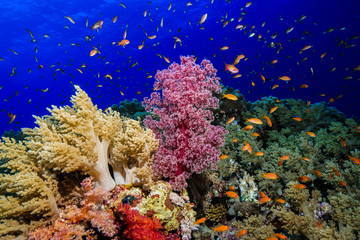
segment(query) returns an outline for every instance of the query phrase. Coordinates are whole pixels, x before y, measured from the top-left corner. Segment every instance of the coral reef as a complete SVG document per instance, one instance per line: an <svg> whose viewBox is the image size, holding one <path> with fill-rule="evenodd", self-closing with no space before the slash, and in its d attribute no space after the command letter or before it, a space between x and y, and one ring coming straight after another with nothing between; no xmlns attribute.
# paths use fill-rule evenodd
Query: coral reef
<svg viewBox="0 0 360 240"><path fill-rule="evenodd" d="M147 111L153 111L153 114L159 118L159 120L155 119L150 116L144 119L144 124L148 127L153 130L159 142L159 148L155 155L153 169L155 174L169 179L170 183L174 189L180 191L187 186L186 179L189 179L193 173L201 173L209 167L215 168L220 154L220 148L224 142L223 137L226 132L222 127L211 125L213 119L213 114L210 109L217 109L219 100L212 96L212 92L220 92L219 80L216 76L216 71L208 60L203 60L200 66L196 64L193 57L181 57L181 64L174 63L169 66L169 68L162 71L158 71L155 77L156 81L154 85L154 90L162 90L161 94L158 92L153 92L150 98L144 98L144 106Z"/></svg>

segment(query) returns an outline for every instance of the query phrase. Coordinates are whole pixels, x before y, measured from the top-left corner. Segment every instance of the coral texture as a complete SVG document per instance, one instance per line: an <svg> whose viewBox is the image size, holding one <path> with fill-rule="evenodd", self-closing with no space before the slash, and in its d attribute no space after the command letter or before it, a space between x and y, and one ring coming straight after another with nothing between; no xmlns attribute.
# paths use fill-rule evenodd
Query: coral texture
<svg viewBox="0 0 360 240"><path fill-rule="evenodd" d="M137 121L129 119L121 118L118 113L108 109L104 112L98 109L93 104L89 97L79 86L75 86L76 90L76 95L71 97L72 107L67 106L59 108L55 106L48 110L51 114L50 116L36 117L36 122L39 126L33 129L24 129L24 132L29 135L27 144L30 149L30 153L37 156L40 165L52 171L68 172L80 171L94 177L95 181L106 190L114 189L116 180L116 184L128 184L136 182L138 180L135 175L137 169L146 167L158 145L151 130L143 129ZM109 164L113 167L115 180L111 176L108 166Z"/></svg>
<svg viewBox="0 0 360 240"><path fill-rule="evenodd" d="M49 226L37 229L29 233L29 240L61 239L64 240L81 239L86 236L86 239L96 239L93 229L88 229L86 224L89 223L92 227L97 229L103 236L112 237L118 234L112 213L103 208L103 204L110 194L101 188L95 188L95 184L92 182L92 178L85 178L81 184L85 199L81 203L81 207L79 208L74 205L67 206L62 212L60 217Z"/></svg>
<svg viewBox="0 0 360 240"><path fill-rule="evenodd" d="M169 66L169 68L162 71L158 71L155 77L156 81L154 85L155 90L162 90L161 94L158 92L153 92L150 98L144 98L144 105L147 111L153 111L154 117L149 116L144 120L144 124L148 127L153 130L159 142L159 148L155 156L153 168L155 174L168 178L173 188L180 191L187 186L186 180L190 178L193 173L201 173L209 167L216 168L216 163L219 159L220 149L224 142L223 138L226 132L222 127L210 125L214 118L210 109L217 109L219 100L212 96L212 92L220 93L219 80L216 76L216 71L208 60L203 60L201 65L196 64L193 57L181 57L181 64L174 63Z"/></svg>

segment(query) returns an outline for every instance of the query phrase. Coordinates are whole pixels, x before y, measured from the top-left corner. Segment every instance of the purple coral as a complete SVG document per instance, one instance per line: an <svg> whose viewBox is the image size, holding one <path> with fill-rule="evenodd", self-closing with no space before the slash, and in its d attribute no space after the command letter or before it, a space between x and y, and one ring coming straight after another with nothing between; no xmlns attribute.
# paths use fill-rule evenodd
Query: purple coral
<svg viewBox="0 0 360 240"><path fill-rule="evenodd" d="M155 174L169 178L170 183L175 190L181 190L187 186L186 180L190 178L193 173L201 173L210 166L214 169L216 168L216 163L219 159L220 149L224 142L225 129L221 127L210 125L214 118L211 109L218 108L219 99L212 96L212 92L220 93L219 78L216 77L217 70L212 65L209 60L203 60L200 65L196 64L193 57L186 57L182 56L180 65L176 63L171 64L168 69L156 72L154 88L157 90L162 90L162 95L158 92L153 92L150 99L144 98L144 105L147 111L153 111L154 118L149 116L144 120L144 124L148 127L153 130L159 142L159 148L155 156L153 168Z"/></svg>

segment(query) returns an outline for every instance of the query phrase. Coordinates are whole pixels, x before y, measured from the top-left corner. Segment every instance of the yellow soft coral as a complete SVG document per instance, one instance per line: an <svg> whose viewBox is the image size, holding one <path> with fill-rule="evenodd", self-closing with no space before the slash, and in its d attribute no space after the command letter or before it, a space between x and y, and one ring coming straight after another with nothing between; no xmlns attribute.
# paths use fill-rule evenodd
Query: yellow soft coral
<svg viewBox="0 0 360 240"><path fill-rule="evenodd" d="M30 153L39 157L39 163L44 167L52 170L70 173L71 172L78 171L91 175L100 186L106 190L110 190L114 188L116 184L130 184L139 180L135 176L136 170L142 167L147 167L147 163L151 158L157 148L158 144L151 130L146 130L140 126L139 122L133 120L129 120L120 117L119 113L115 112L110 109L103 111L97 109L93 104L90 98L79 86L75 86L76 90L76 95L71 97L72 107L68 106L58 108L54 106L48 110L52 115L41 117L35 117L38 127L31 129L24 129L24 133L28 135L28 145L30 149ZM115 182L112 177L109 170L109 163L114 170Z"/></svg>
<svg viewBox="0 0 360 240"><path fill-rule="evenodd" d="M56 181L51 178L45 171L37 165L36 160L28 152L25 143L21 142L17 143L14 139L4 138L0 143L0 158L2 162L1 167L4 173L0 175L0 237L5 235L8 237L17 235L24 236L31 229L39 226L46 221L53 219L59 216L59 210L57 206L57 192Z"/></svg>

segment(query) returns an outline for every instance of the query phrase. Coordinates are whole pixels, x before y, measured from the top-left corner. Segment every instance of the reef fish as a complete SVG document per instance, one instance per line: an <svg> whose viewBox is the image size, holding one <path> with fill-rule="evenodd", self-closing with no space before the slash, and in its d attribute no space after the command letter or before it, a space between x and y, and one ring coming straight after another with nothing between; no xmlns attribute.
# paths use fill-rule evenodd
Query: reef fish
<svg viewBox="0 0 360 240"><path fill-rule="evenodd" d="M221 226L214 228L213 231L221 232L226 231L230 228L229 227L224 225L221 225Z"/></svg>
<svg viewBox="0 0 360 240"><path fill-rule="evenodd" d="M228 191L224 193L229 197L234 198L238 198L239 197L235 192L231 191Z"/></svg>
<svg viewBox="0 0 360 240"><path fill-rule="evenodd" d="M194 226L196 224L200 224L205 222L207 218L206 217L202 217L204 218L201 218L194 222Z"/></svg>
<svg viewBox="0 0 360 240"><path fill-rule="evenodd" d="M88 27L92 29L92 32L95 28L96 29L102 28L103 24L103 20L99 20L95 22L92 27Z"/></svg>
<svg viewBox="0 0 360 240"><path fill-rule="evenodd" d="M259 125L263 123L260 119L256 118L250 118L249 120L248 118L246 122L250 122L254 124L258 124Z"/></svg>
<svg viewBox="0 0 360 240"><path fill-rule="evenodd" d="M274 173L265 173L261 176L269 179L274 179L272 180L277 179L278 176Z"/></svg>
<svg viewBox="0 0 360 240"><path fill-rule="evenodd" d="M238 100L237 96L236 96L232 94L223 94L223 98L224 97L230 100L234 100L234 101Z"/></svg>

